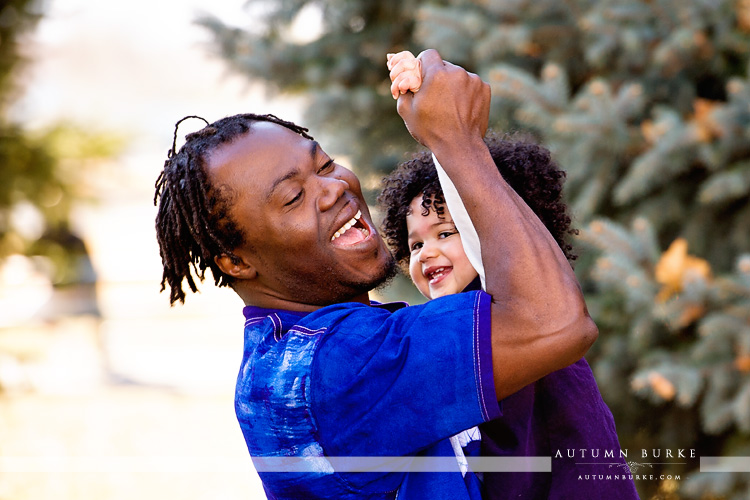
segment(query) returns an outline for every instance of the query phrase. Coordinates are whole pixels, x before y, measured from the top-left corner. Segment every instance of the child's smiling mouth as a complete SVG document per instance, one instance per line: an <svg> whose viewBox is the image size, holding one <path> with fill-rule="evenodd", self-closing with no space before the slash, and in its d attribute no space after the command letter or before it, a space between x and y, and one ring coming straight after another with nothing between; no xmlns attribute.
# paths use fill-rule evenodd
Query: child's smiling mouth
<svg viewBox="0 0 750 500"><path fill-rule="evenodd" d="M452 272L452 266L442 266L438 267L431 267L425 270L424 274L428 281L430 285L434 285L438 283L444 279L448 274Z"/></svg>

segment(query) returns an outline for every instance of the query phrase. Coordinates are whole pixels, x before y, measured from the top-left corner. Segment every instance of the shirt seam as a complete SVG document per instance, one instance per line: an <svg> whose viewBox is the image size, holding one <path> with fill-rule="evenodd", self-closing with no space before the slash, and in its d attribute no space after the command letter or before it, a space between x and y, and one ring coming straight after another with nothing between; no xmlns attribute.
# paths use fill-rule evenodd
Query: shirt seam
<svg viewBox="0 0 750 500"><path fill-rule="evenodd" d="M475 363L475 377L478 372L477 385L477 395L480 400L480 405L483 418L486 422L489 418L489 412L486 406L483 384L480 345L480 338L479 317L481 293L476 293L475 297L474 312L473 311L474 318L473 331L474 329Z"/></svg>

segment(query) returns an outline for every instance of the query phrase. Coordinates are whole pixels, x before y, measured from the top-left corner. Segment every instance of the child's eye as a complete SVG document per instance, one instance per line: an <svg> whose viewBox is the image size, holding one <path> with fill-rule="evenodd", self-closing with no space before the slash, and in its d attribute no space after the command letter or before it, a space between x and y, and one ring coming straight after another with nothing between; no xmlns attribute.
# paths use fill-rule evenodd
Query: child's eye
<svg viewBox="0 0 750 500"><path fill-rule="evenodd" d="M457 234L457 231L444 231L439 233L439 238L444 239L452 235Z"/></svg>
<svg viewBox="0 0 750 500"><path fill-rule="evenodd" d="M414 242L410 247L411 252L413 252L422 248L423 245L422 242Z"/></svg>

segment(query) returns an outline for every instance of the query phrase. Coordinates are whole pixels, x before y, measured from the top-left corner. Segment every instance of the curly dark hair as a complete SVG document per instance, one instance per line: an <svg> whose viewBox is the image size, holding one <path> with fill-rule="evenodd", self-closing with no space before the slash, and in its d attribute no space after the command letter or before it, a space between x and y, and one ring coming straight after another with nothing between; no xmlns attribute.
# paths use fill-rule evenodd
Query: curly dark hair
<svg viewBox="0 0 750 500"><path fill-rule="evenodd" d="M562 199L562 189L566 174L552 159L549 151L525 137L515 136L500 136L491 134L485 140L494 161L504 179L528 205L546 226L562 250L567 259L572 262L576 259L572 246L566 241L567 235L579 233L576 229L571 229L571 219L567 212L567 206ZM408 268L409 256L406 217L409 213L411 201L421 194L424 216L432 209L442 218L445 202L431 154L426 151L416 154L412 159L401 164L389 175L383 179L384 188L377 199L383 212L382 232L402 269Z"/></svg>
<svg viewBox="0 0 750 500"><path fill-rule="evenodd" d="M271 122L285 127L311 140L307 129L272 115L238 114L210 123L202 117L189 116L178 121L175 127L173 144L155 186L154 204L159 206L156 221L156 230L163 266L161 290L168 284L170 288L170 304L184 301L186 296L182 286L184 280L192 292L198 291L192 272L203 282L207 268L211 270L217 286L231 285L233 278L222 273L214 261L214 256L227 255L234 261L238 259L232 250L247 242L246 237L230 215L231 202L224 193L212 186L205 170L208 155L218 147L250 131L252 124L259 121ZM203 129L187 135L185 144L176 152L177 129L181 122L190 118L197 118L207 123Z"/></svg>

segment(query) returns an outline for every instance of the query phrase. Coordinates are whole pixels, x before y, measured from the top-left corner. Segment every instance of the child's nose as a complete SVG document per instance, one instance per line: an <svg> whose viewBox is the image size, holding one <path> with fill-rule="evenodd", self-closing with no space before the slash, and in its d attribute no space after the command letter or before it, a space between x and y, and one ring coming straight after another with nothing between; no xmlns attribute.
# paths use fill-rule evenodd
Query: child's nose
<svg viewBox="0 0 750 500"><path fill-rule="evenodd" d="M429 243L425 242L420 252L419 256L420 262L424 262L428 260L437 256L439 252L436 245Z"/></svg>

